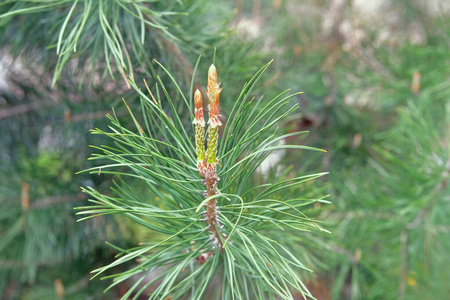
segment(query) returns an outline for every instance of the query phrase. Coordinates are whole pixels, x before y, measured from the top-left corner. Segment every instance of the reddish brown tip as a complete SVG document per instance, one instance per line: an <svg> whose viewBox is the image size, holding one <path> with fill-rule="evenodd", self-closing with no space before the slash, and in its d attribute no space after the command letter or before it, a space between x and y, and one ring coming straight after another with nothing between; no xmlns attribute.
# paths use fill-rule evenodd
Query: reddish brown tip
<svg viewBox="0 0 450 300"><path fill-rule="evenodd" d="M196 109L202 108L202 96L199 90L197 89L195 92L194 98L195 106Z"/></svg>

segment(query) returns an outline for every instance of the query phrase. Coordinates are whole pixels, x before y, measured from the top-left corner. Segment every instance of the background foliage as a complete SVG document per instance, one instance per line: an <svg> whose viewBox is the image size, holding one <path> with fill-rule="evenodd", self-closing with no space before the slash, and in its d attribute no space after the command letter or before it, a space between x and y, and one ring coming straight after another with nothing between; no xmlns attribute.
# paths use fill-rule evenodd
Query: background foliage
<svg viewBox="0 0 450 300"><path fill-rule="evenodd" d="M304 189L293 191L305 195L316 192L330 193L332 204L311 206L305 213L325 222L322 226L331 231L332 235L312 234L303 238L303 259L318 275L307 284L317 299L444 299L448 293L449 274L442 266L449 265L449 174L450 114L448 9L423 5L422 1L385 1L384 6L365 8L355 1L231 1L221 4L211 1L142 1L139 5L117 0L103 8L100 1L3 1L0 5L0 35L4 81L0 81L0 160L0 206L0 296L6 299L36 299L62 297L77 299L111 297L125 294L129 287L122 284L102 295L107 283L98 280L88 281L92 269L112 260L115 250L104 244L106 240L122 247L134 246L148 237L148 233L122 218L103 217L76 224L73 208L86 202L78 186L90 186L106 191L113 182L108 174L75 174L78 170L96 166L86 159L90 154L89 144L108 144L107 140L87 132L93 128L107 129L105 115L114 106L122 124L132 124L121 103L122 96L137 115L141 105L121 77L133 74L136 82L154 82L153 59L157 59L181 80L181 89L188 91L194 64L199 54L206 56L198 69L206 69L216 46L216 63L225 89L222 95L224 112L231 111L231 99L237 98L239 83L248 78L266 61L275 57L274 67L262 78L264 94L270 97L287 88L305 93L296 97L302 112L283 122L283 131L310 130L300 143L328 150L327 154L284 152L282 163L284 172L299 173L329 171L321 191ZM76 40L77 52L71 52ZM167 27L158 28L147 22ZM275 180L273 173L266 180Z"/></svg>

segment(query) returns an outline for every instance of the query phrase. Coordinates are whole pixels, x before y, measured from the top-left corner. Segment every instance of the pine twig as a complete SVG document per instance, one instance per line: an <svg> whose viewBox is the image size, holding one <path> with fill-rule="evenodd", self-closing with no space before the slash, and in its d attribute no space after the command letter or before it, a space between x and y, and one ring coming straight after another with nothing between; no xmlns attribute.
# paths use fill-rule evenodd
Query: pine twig
<svg viewBox="0 0 450 300"><path fill-rule="evenodd" d="M201 95L198 89L195 94L195 115L196 133L197 165L200 175L205 178L204 182L206 186L205 198L209 198L214 196L218 193L216 187L219 180L217 173L217 166L218 162L217 158L218 136L219 127L222 125L219 119L219 98L222 90L217 80L217 68L212 64L208 73L208 78L207 93L209 101L208 139L207 143L206 158L204 147L204 128L205 124L203 116L203 112ZM212 233L212 238L222 249L223 245L222 238L226 239L226 236L217 229L221 227L218 217L217 199L213 198L207 202L205 216L205 220L208 224L208 228Z"/></svg>

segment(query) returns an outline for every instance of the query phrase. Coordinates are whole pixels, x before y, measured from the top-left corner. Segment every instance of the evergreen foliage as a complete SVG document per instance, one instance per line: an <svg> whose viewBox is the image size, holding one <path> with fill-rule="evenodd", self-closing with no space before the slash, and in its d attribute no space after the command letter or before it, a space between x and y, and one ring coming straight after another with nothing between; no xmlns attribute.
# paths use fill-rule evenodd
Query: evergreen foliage
<svg viewBox="0 0 450 300"><path fill-rule="evenodd" d="M100 176L85 174L74 176L77 171L94 166L85 160L90 154L89 145L102 141L98 136L93 142L88 130L94 127L107 129L103 118L124 96L134 108L139 107L139 98L133 95L120 77L132 75L140 79L145 73L147 79L152 78L153 58L173 67L181 79L180 86L188 86L192 71L189 56L195 56L211 48L211 44L231 33L224 26L227 21L226 6L205 1L170 2L166 1L141 1L137 3L126 1L104 1L100 11L100 1L21 1L0 2L0 48L2 68L6 76L6 85L0 79L0 161L0 204L2 208L0 227L0 298L54 298L58 286L59 295L70 297L94 296L101 299L102 281L89 281L89 271L111 255L109 247L103 243L106 239L123 248L143 233L136 227L124 222L118 223L112 218L101 218L76 225L73 208L82 205L87 200L78 187L95 186L99 191L111 185L111 177L104 174ZM162 28L141 25L154 17ZM138 8L142 13L143 18L128 12L127 7ZM121 287L106 296L115 298L120 292ZM117 109L118 118L127 114L126 110ZM100 18L114 30L101 26ZM120 45L108 43L108 39L119 41ZM118 80L112 82L109 73ZM60 53L55 56L59 44Z"/></svg>
<svg viewBox="0 0 450 300"><path fill-rule="evenodd" d="M142 72L149 76L155 76L151 59L157 57L162 61L175 61L183 67L190 67L184 56L190 53L201 53L203 49L216 42L227 32L224 28L224 18L219 17L223 7L207 1L133 1L115 0L111 1L99 0L42 0L38 1L24 0L7 0L0 3L0 27L4 28L0 33L0 37L13 53L29 53L36 56L42 45L56 52L58 59L55 63L52 85L62 76L63 68L74 58L78 59L74 62L80 69L82 76L92 76L92 72L97 71L104 77L107 73L114 79L119 73L126 82L128 76L134 77L135 72ZM43 53L43 58L53 60L53 56ZM192 19L200 20L193 24ZM183 52L178 48L183 46Z"/></svg>
<svg viewBox="0 0 450 300"><path fill-rule="evenodd" d="M254 86L268 66L267 64L244 86L228 118L218 149L218 177L217 192L203 200L204 187L198 174L192 126L184 124L161 80L156 86L155 99L139 90L135 83L130 82L141 97L144 114L144 123L140 125L134 115L135 129L131 130L123 127L116 117L111 116L112 125L109 132L94 130L94 134L105 134L116 141L116 147L98 147L102 154L95 154L92 158L113 161L92 169L92 172L110 172L120 177L131 176L144 182L150 191L142 195L137 194L127 186L123 180L118 181L112 193L102 194L92 189L86 190L95 206L86 206L79 214L100 215L120 213L147 228L164 235L153 241L142 241L141 246L130 249L121 249L117 260L95 271L98 275L121 264L138 259L138 265L119 274L107 276L114 278L114 285L131 278L136 282L122 298L126 299L132 295L136 298L157 281L157 287L150 292L150 299L178 298L201 299L209 285L219 282L220 287L209 288L209 299L233 299L272 298L276 295L284 299L294 299L292 291L298 291L305 297L312 297L300 277L301 271L309 270L295 255L299 248L285 243L289 236L301 236L301 232L316 229L322 230L316 221L305 216L302 210L315 203L326 203L322 198L309 199L301 197L292 198L286 190L300 186L311 180L321 177L324 173L312 174L291 178L279 178L274 182L256 182L254 173L263 160L274 150L285 149L299 149L318 150L307 146L278 144L285 137L298 135L303 133L278 134L276 124L295 109L296 105L289 107L289 101L296 95L288 95L287 91L268 101L251 97ZM209 212L202 208L213 199L218 221L207 226ZM192 121L194 109L192 88L187 98L178 90L184 100L184 112L189 111ZM168 101L173 110L163 111L160 104ZM208 228L213 232L221 232L224 236L210 235ZM129 171L113 171L124 166Z"/></svg>
<svg viewBox="0 0 450 300"><path fill-rule="evenodd" d="M333 232L333 236L324 236L322 241L328 250L319 252L319 260L327 262L318 278L319 290L327 290L323 299L444 299L448 293L448 272L439 266L448 265L449 237L449 221L443 218L449 211L449 108L450 90L446 80L449 76L448 59L450 35L447 15L429 16L423 3L412 1L396 1L383 9L382 29L365 23L350 5L345 5L338 11L306 1L295 9L290 2L271 15L271 23L283 26L272 26L278 39L285 41L283 66L292 71L289 76L298 78L304 92L303 101L305 108L301 127L311 130L310 144L328 151L322 160L317 160L307 169L315 169L318 164L331 174L327 177L333 204L323 208L319 218L325 220L325 227ZM328 21L335 25L330 35L324 35L323 24ZM300 157L294 155L289 161L306 160L303 152ZM382 41L382 30L390 32ZM313 42L319 36L321 43ZM330 13L336 17L330 21Z"/></svg>
<svg viewBox="0 0 450 300"><path fill-rule="evenodd" d="M154 145L161 173L167 174L168 167L181 183L181 193L199 201L188 211L171 213L183 218L158 221L185 225L187 215L197 222L184 232L199 230L202 219L203 183L195 164L192 92L198 88L205 95L204 74L194 75L194 63L200 53L205 57L197 66L200 74L210 66L212 49L217 46L216 62L222 84L221 111L223 124L243 121L232 117L242 80L256 73L263 62L275 58L269 70L262 75L247 99L263 93L271 99L290 87L295 95L287 106L276 114L278 118L298 102L302 109L290 113L265 132L258 145L263 147L265 139L285 134L287 145L305 144L324 149L325 153L284 148L283 157L267 174L232 173L247 168L251 171L267 152L251 157L225 173L239 159L251 154L248 148L236 148L233 155L224 156L235 139L219 140L220 193L234 195L258 185L283 181L283 199L319 199L329 193L332 204L316 204L297 207L311 219L324 221L321 225L332 233L272 229L259 219L280 218L281 214L269 213L268 207L280 208L279 204L260 203L262 207L249 206L257 191L238 198L229 196L218 199L221 214L231 221L223 225L231 240L218 256L200 255L197 241L189 249L193 259L208 259L180 272L180 277L210 278L209 284L218 287L226 281L227 254L236 249L246 254L245 237L267 254L270 247L260 236L273 236L314 274L301 269L297 275L316 299L446 299L448 293L449 211L449 66L450 28L444 0L438 11L428 10L431 1L387 1L377 14L357 11L363 1L291 1L182 1L0 0L0 75L6 71L7 81L0 81L0 299L95 299L123 297L135 283L133 297L152 277L130 277L128 281L112 283L116 285L102 295L111 280L89 280L92 269L102 270L114 261L114 255L135 247L139 241L164 241L168 235L151 230L130 219L136 207L157 203L148 209L167 214L168 206L162 199L182 210L168 193L153 189L141 179L117 173L132 174L129 167L148 176L143 155L126 145L121 146L138 159L127 167L105 168L77 175L73 173L107 163L102 159L86 160L92 153L87 145L101 145L102 150L120 149L114 139L125 134L131 145ZM173 121L176 114L187 133L185 159L166 160L183 152L141 136L129 112L149 135L146 125L160 111L128 83L128 75L141 87L142 77L152 84L158 81L161 108ZM102 199L107 196L122 201L106 215L75 223L74 207L88 205L79 185ZM128 261L98 275L125 279L127 272L138 272L135 267L188 258L189 252L178 256ZM155 140L174 145L178 141L164 128L149 128ZM292 186L286 180L320 171L331 175ZM242 109L257 116L268 101L256 99ZM178 88L165 71L156 76L154 58L163 64L177 80ZM164 230L163 226L141 215L134 216L145 225ZM171 244L169 251L187 248L188 236L176 237L183 245ZM113 134L104 117L109 112L118 133ZM119 199L125 194L141 201L137 206ZM215 298L218 294L205 287L203 299ZM163 276L171 271L159 267L151 276ZM206 244L211 233L207 229L198 235ZM291 132L310 130L309 135L288 136ZM252 128L263 128L266 116ZM256 285L247 284L249 294L257 290ZM216 266L215 274L199 274ZM199 280L194 291L201 293L203 286ZM158 289L159 280L144 293ZM181 279L179 287L187 287L190 283ZM174 106L161 88L164 84ZM141 244L135 250L156 245ZM241 273L248 270L235 268L232 272ZM241 230L249 224L253 232ZM158 290L163 294L170 282ZM275 260L271 253L262 259ZM239 293L228 289L226 296ZM94 127L99 134L87 134ZM260 265L263 272L270 267Z"/></svg>

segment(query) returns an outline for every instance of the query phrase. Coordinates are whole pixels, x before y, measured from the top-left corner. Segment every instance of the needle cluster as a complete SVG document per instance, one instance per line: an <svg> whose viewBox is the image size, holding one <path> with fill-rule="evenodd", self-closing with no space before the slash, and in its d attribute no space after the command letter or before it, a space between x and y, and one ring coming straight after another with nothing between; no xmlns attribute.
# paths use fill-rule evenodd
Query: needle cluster
<svg viewBox="0 0 450 300"><path fill-rule="evenodd" d="M80 208L79 215L87 215L84 219L100 215L119 214L127 217L147 229L151 236L136 247L129 249L114 248L119 252L117 259L106 266L94 270L97 276L125 264L127 270L107 277L114 278L113 286L126 280L131 281L130 290L122 297L127 300L132 294L136 298L145 293L152 299L251 299L294 299L294 295L300 293L306 298L313 298L303 283L302 276L311 271L298 259L305 256L304 231L323 230L316 221L307 217L302 210L316 203L327 203L322 197L301 195L301 188L307 182L321 177L325 173L291 176L288 169L266 181L255 171L272 151L281 149L322 151L308 146L280 144L285 138L302 134L298 132L278 135L276 125L298 107L289 103L294 95L287 95L287 91L268 101L250 97L257 82L269 65L268 63L246 83L228 115L228 120L223 126L223 133L219 144L219 99L221 91L215 66L211 66L208 73L208 129L206 133L201 92L189 91L190 98L185 97L177 83L164 67L160 66L171 79L180 100L177 105L172 99L175 95L167 90L159 77L154 92L145 93L131 80L131 85L142 99L143 120L138 120L129 109L132 118L136 126L134 130L123 127L116 116L109 116L112 123L109 133L96 128L93 133L105 135L116 142L116 147L96 147L101 153L95 154L92 159L107 160L107 163L87 171L115 174L118 179L111 193L103 194L91 188L85 190L94 205ZM180 111L188 111L193 125L191 134L186 122L179 116ZM145 192L133 187L139 183L144 186ZM216 187L220 178L220 190Z"/></svg>

